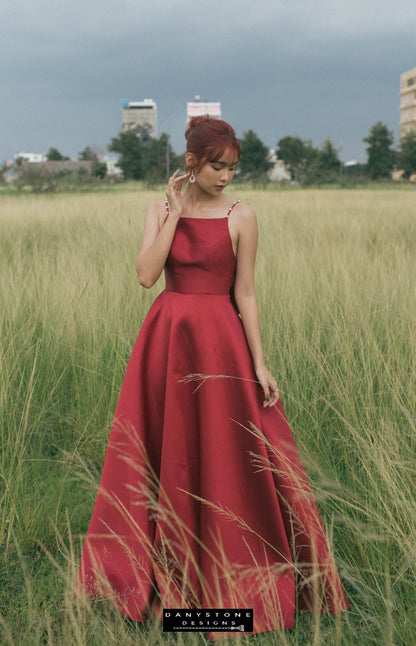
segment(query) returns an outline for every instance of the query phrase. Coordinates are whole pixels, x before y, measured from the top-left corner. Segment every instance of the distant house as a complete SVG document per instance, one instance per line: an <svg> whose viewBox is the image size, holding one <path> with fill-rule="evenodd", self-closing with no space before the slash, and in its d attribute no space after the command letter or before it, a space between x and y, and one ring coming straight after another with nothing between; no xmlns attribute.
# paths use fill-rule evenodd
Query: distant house
<svg viewBox="0 0 416 646"><path fill-rule="evenodd" d="M40 153L32 153L22 152L15 155L14 156L15 161L20 160L22 160L27 162L34 163L46 162L47 160L46 156L44 154Z"/></svg>
<svg viewBox="0 0 416 646"><path fill-rule="evenodd" d="M274 149L270 149L268 159L273 165L271 169L267 173L269 180L273 182L283 182L291 180L291 174L287 169L283 161L278 159L276 153Z"/></svg>
<svg viewBox="0 0 416 646"><path fill-rule="evenodd" d="M121 169L117 164L118 160L118 157L114 157L107 155L103 155L99 157L99 161L106 164L107 168L107 176L114 177L122 177L123 173Z"/></svg>

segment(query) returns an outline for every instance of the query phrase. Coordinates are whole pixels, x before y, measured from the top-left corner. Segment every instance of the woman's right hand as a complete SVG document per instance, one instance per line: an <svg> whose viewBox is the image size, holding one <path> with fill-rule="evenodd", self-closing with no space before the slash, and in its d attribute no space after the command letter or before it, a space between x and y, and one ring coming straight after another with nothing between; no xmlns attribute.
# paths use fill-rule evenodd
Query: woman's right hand
<svg viewBox="0 0 416 646"><path fill-rule="evenodd" d="M188 178L189 174L179 175L180 170L176 170L170 178L168 184L166 191L166 195L169 205L169 213L176 215L179 217L182 215L183 207L181 192L182 190L183 182Z"/></svg>

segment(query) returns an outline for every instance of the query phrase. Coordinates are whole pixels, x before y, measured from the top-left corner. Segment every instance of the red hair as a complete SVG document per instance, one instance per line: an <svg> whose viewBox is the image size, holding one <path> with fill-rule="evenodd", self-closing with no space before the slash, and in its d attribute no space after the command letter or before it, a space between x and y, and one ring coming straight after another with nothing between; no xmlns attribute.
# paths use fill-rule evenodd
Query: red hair
<svg viewBox="0 0 416 646"><path fill-rule="evenodd" d="M218 161L227 152L232 154L229 160L231 162L237 162L240 157L240 145L233 128L226 122L222 120L212 118L208 114L191 118L186 129L185 136L187 143L187 152L192 153L196 159L196 165L199 169L207 162Z"/></svg>

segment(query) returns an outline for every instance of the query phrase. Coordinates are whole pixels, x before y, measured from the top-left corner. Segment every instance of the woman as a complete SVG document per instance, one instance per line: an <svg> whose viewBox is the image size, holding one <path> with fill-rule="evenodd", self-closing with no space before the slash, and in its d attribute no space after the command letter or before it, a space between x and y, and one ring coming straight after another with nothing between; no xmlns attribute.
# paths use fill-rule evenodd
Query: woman
<svg viewBox="0 0 416 646"><path fill-rule="evenodd" d="M338 613L349 607L324 532L322 522L279 398L277 383L264 363L254 282L257 228L254 210L223 193L234 174L240 154L239 144L229 123L204 116L191 119L187 129L186 175L175 172L168 182L165 202L152 204L147 211L137 269L140 284L150 288L165 270L166 287L151 307L140 332L125 375L111 433L95 508L84 546L77 586L89 595L106 595L126 615L141 622L150 609L159 614L161 608L254 608L254 632L293 627L295 608L318 612Z"/></svg>

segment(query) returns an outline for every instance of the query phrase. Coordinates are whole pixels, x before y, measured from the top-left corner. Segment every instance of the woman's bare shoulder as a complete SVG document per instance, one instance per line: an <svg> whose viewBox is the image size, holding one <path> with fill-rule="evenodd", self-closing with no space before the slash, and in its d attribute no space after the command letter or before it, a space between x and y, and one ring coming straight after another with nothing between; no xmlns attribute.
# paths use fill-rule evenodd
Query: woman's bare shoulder
<svg viewBox="0 0 416 646"><path fill-rule="evenodd" d="M164 200L159 200L161 201L154 202L149 205L146 212L146 222L156 222L160 226L162 225L167 215L166 204Z"/></svg>
<svg viewBox="0 0 416 646"><path fill-rule="evenodd" d="M153 202L148 206L146 214L148 214L152 216L158 215L162 213L166 213L166 204L164 200L158 200L160 201Z"/></svg>
<svg viewBox="0 0 416 646"><path fill-rule="evenodd" d="M255 227L257 221L255 212L253 208L247 204L242 202L239 202L235 209L235 221L241 226L239 227L250 228Z"/></svg>
<svg viewBox="0 0 416 646"><path fill-rule="evenodd" d="M238 212L239 216L242 217L251 218L255 217L255 212L253 208L247 204L243 202L239 201L236 205L236 212Z"/></svg>

